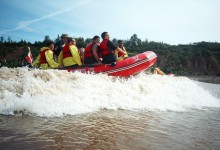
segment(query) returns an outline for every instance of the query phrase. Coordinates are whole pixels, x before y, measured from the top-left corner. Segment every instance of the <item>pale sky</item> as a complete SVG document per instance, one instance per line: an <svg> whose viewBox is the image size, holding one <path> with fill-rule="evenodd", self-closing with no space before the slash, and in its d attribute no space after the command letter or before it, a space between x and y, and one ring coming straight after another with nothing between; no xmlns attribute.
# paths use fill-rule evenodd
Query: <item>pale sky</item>
<svg viewBox="0 0 220 150"><path fill-rule="evenodd" d="M169 44L186 44L203 41L212 42L220 42L220 0L134 0L54 0L0 0L0 36L4 36L7 40L8 35L15 41L20 41L21 39L32 42L37 41L42 41L46 35L49 35L51 39L55 39L58 34L66 33L73 37L78 37L91 38L95 35L101 35L101 33L105 31L109 32L111 39L115 38L120 39L129 39L133 34L137 34L142 40L148 39L149 41L162 42Z"/></svg>

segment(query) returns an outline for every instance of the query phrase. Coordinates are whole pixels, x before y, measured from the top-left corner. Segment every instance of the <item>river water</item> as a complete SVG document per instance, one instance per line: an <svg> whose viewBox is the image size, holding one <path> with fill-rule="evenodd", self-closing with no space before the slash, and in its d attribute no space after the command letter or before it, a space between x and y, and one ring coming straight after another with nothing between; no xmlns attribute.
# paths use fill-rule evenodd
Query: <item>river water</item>
<svg viewBox="0 0 220 150"><path fill-rule="evenodd" d="M147 75L143 73L129 78L116 78L101 74L96 75L88 74L82 74L78 72L73 73L69 73L65 71L53 70L41 71L43 70L29 70L26 68L17 68L13 69L5 68L0 68L0 150L9 149L145 149L149 150L180 149L186 150L193 149L219 149L220 145L220 84L205 83L192 80L186 77L172 77L156 75Z"/></svg>

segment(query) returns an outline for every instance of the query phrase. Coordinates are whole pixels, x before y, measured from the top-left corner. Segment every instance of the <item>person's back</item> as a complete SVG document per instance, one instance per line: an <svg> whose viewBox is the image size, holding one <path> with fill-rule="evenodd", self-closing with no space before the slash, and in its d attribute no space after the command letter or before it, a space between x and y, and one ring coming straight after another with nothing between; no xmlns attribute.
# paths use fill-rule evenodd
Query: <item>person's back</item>
<svg viewBox="0 0 220 150"><path fill-rule="evenodd" d="M40 53L35 61L34 60L33 66L37 68L40 66L41 69L49 69L54 68L52 69L58 68L60 67L58 63L56 62L55 62L54 58L54 54L53 52L54 46L53 42L48 42L45 47L42 47L40 51Z"/></svg>
<svg viewBox="0 0 220 150"><path fill-rule="evenodd" d="M82 64L80 57L79 52L77 48L74 44L73 38L69 38L68 40L68 44L65 45L62 49L61 53L59 55L58 60L59 64L65 67L76 66L81 66Z"/></svg>
<svg viewBox="0 0 220 150"><path fill-rule="evenodd" d="M87 64L102 64L101 59L99 57L99 50L100 40L99 36L94 36L93 39L93 41L86 46L84 54L84 63Z"/></svg>
<svg viewBox="0 0 220 150"><path fill-rule="evenodd" d="M73 42L72 40L74 46L77 48L79 53L80 59L83 65L84 63L84 48L82 48L82 47L78 49L76 39L73 38Z"/></svg>

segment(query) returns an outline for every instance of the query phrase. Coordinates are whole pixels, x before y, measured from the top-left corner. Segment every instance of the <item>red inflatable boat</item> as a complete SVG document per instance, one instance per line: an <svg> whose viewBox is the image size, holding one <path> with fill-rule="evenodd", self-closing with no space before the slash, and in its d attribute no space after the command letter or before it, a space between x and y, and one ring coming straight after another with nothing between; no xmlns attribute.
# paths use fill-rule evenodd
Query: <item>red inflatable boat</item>
<svg viewBox="0 0 220 150"><path fill-rule="evenodd" d="M118 61L116 65L113 67L107 64L98 65L92 66L82 66L78 67L66 68L69 72L79 71L85 73L100 73L107 74L111 76L124 76L124 77L136 74L148 69L150 67L155 63L157 59L157 55L153 52L151 51L147 51L145 52L128 58L124 60Z"/></svg>

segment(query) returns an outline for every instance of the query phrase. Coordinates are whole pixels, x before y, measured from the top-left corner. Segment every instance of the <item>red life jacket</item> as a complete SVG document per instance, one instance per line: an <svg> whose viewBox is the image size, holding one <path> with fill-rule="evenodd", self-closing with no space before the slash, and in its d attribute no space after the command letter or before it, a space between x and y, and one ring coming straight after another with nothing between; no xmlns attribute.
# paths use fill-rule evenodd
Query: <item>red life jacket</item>
<svg viewBox="0 0 220 150"><path fill-rule="evenodd" d="M121 52L118 52L118 57L124 56L125 55ZM125 53L126 51L124 47L121 48Z"/></svg>
<svg viewBox="0 0 220 150"><path fill-rule="evenodd" d="M47 48L46 48L40 52L41 60L41 64L47 63L45 52L48 50L51 50Z"/></svg>
<svg viewBox="0 0 220 150"><path fill-rule="evenodd" d="M103 58L102 57L100 50L100 44L93 42L90 43L86 46L84 56L85 58L89 58L94 56L93 53L92 48L94 44L97 44L97 53L99 58Z"/></svg>
<svg viewBox="0 0 220 150"><path fill-rule="evenodd" d="M72 55L69 48L72 44L70 43L66 44L62 49L63 55L63 59L68 57L72 57Z"/></svg>
<svg viewBox="0 0 220 150"><path fill-rule="evenodd" d="M85 48L84 58L85 56L85 58L89 58L93 56L93 54L92 47L94 43L95 45L95 42L93 42L89 43Z"/></svg>
<svg viewBox="0 0 220 150"><path fill-rule="evenodd" d="M114 53L112 50L111 52L111 50L107 45L108 39L105 39L101 42L100 47L100 48L102 56L103 56Z"/></svg>

